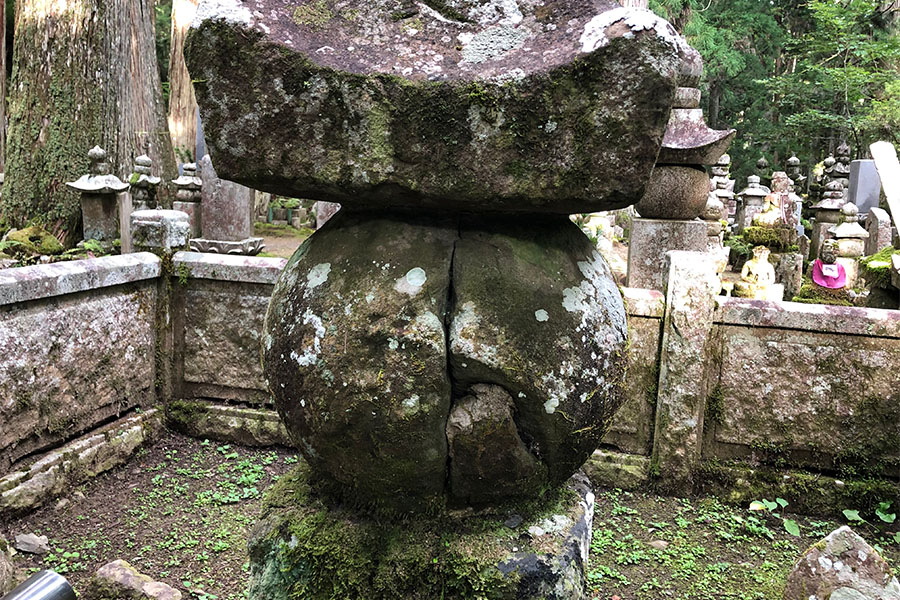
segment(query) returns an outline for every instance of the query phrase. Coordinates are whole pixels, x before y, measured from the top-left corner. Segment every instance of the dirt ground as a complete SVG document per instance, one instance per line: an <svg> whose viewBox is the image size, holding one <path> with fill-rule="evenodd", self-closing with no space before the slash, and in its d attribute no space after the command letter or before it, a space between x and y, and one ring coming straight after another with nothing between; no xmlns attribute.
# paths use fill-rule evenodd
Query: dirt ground
<svg viewBox="0 0 900 600"><path fill-rule="evenodd" d="M289 259L300 245L314 232L308 229L298 229L285 225L280 226L264 223L255 223L254 234L259 237L263 237L265 246L261 256L282 258Z"/></svg>
<svg viewBox="0 0 900 600"><path fill-rule="evenodd" d="M44 557L18 554L18 564L32 570L50 568L65 575L78 590L101 565L123 558L143 572L181 590L186 600L240 600L245 598L248 575L247 534L257 518L263 491L297 462L296 454L286 449L254 449L188 438L169 432L151 447L141 450L131 462L72 491L60 505L53 504L17 520L0 523L0 535L10 540L22 532L49 536L52 552ZM597 600L729 599L744 600L773 600L780 597L793 562L810 545L843 523L835 520L796 517L801 536L791 536L776 516L749 512L746 507L727 506L710 497L683 499L611 490L598 490L593 540L588 574L591 597ZM900 564L900 544L889 529L870 525L857 529L871 543L877 545L894 565Z"/></svg>
<svg viewBox="0 0 900 600"><path fill-rule="evenodd" d="M246 541L248 529L256 521L261 493L298 460L293 452L285 449L260 450L197 440L169 433L151 447L141 450L131 462L76 489L63 502L64 506L50 505L19 520L0 524L0 536L12 541L17 533L34 533L50 537L51 553L41 557L19 554L16 561L33 570L50 568L66 576L77 591L100 566L117 559L125 559L142 572L181 590L186 600L236 600L244 598L248 571Z"/></svg>

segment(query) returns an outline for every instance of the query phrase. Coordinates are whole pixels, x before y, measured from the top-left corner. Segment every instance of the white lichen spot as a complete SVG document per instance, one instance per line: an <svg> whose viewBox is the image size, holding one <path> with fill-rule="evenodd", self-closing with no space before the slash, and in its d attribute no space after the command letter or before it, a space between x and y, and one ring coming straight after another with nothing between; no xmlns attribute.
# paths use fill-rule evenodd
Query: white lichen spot
<svg viewBox="0 0 900 600"><path fill-rule="evenodd" d="M517 28L507 25L498 25L484 30L476 34L467 45L463 47L461 63L479 64L491 60L501 59L510 52L521 47L531 34L527 28Z"/></svg>
<svg viewBox="0 0 900 600"><path fill-rule="evenodd" d="M420 399L418 395L414 395L402 401L402 405L407 414L413 414L419 411L420 405Z"/></svg>
<svg viewBox="0 0 900 600"><path fill-rule="evenodd" d="M391 338L388 342L388 346L390 350L397 350L399 347L399 341L395 339Z"/></svg>
<svg viewBox="0 0 900 600"><path fill-rule="evenodd" d="M583 53L592 52L607 45L610 40L607 34L608 27L623 21L630 30L623 35L627 38L633 37L635 33L643 31L655 31L658 36L677 48L686 43L675 31L669 23L648 10L642 9L619 7L596 16L586 24L580 40Z"/></svg>
<svg viewBox="0 0 900 600"><path fill-rule="evenodd" d="M311 344L303 348L303 353L299 354L295 351L291 351L291 357L296 363L302 367L311 366L317 362L319 352L321 351L321 341L325 334L326 330L322 321L317 315L313 314L311 310L307 307L303 320L304 324L312 325L313 331L313 339Z"/></svg>
<svg viewBox="0 0 900 600"><path fill-rule="evenodd" d="M326 282L331 270L331 263L323 263L314 266L307 275L307 289L313 289L321 285Z"/></svg>
<svg viewBox="0 0 900 600"><path fill-rule="evenodd" d="M371 303L375 298L375 293L370 291L365 297L365 300L367 304Z"/></svg>
<svg viewBox="0 0 900 600"><path fill-rule="evenodd" d="M538 309L540 310L535 311L535 317L538 322L547 322L549 319L549 315L547 311L543 309Z"/></svg>
<svg viewBox="0 0 900 600"><path fill-rule="evenodd" d="M196 28L200 26L203 22L209 20L222 21L247 26L252 24L252 12L247 8L238 0L202 0L197 7L191 27Z"/></svg>
<svg viewBox="0 0 900 600"><path fill-rule="evenodd" d="M406 294L410 296L416 296L421 290L427 280L426 272L421 267L416 267L408 271L404 277L397 279L394 287L395 291Z"/></svg>

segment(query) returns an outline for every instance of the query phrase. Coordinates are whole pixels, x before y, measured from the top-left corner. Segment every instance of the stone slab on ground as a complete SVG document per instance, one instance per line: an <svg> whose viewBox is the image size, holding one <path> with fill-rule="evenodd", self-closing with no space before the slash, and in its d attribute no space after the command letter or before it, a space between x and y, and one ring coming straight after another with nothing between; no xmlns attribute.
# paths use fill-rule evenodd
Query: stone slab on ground
<svg viewBox="0 0 900 600"><path fill-rule="evenodd" d="M432 600L436 598L472 598L487 594L499 600L582 600L585 596L585 574L593 517L594 495L586 477L579 473L545 501L482 513L468 511L397 521L327 507L306 466L301 466L281 478L266 496L263 518L250 533L250 600L284 600L300 597L318 600L364 597L370 600Z"/></svg>
<svg viewBox="0 0 900 600"><path fill-rule="evenodd" d="M182 600L181 592L164 583L152 580L149 576L142 574L125 560L116 560L101 567L88 584L81 596L84 600Z"/></svg>
<svg viewBox="0 0 900 600"><path fill-rule="evenodd" d="M639 288L663 291L668 274L666 253L675 250L702 252L707 248L707 224L700 220L671 220L634 218L632 222L631 236L629 246L628 269L626 284L628 288Z"/></svg>
<svg viewBox="0 0 900 600"><path fill-rule="evenodd" d="M277 413L273 410L262 410L231 406L217 405L202 401L176 401L166 406L166 422L169 427L192 437L240 444L253 447L262 447L278 445L291 447L293 444Z"/></svg>
<svg viewBox="0 0 900 600"><path fill-rule="evenodd" d="M273 0L217 0L203 2L184 48L203 119L209 150L220 176L279 195L336 202L348 207L376 209L394 207L447 210L575 213L625 207L641 198L660 149L677 85L695 85L702 62L670 25L648 11L620 8L616 2L564 0L545 6L530 2L377 2L321 0L296 6Z"/></svg>
<svg viewBox="0 0 900 600"><path fill-rule="evenodd" d="M24 553L42 555L50 552L49 540L47 536L39 536L32 533L16 535L14 547L17 550Z"/></svg>
<svg viewBox="0 0 900 600"><path fill-rule="evenodd" d="M873 547L846 525L831 533L820 542L812 546L798 561L787 579L783 600L900 600L900 583L893 575L890 567Z"/></svg>
<svg viewBox="0 0 900 600"><path fill-rule="evenodd" d="M28 511L49 502L98 474L126 462L137 448L155 438L162 428L162 415L156 410L150 410L141 414L122 419L91 434L49 453L28 467L13 471L0 479L0 515Z"/></svg>

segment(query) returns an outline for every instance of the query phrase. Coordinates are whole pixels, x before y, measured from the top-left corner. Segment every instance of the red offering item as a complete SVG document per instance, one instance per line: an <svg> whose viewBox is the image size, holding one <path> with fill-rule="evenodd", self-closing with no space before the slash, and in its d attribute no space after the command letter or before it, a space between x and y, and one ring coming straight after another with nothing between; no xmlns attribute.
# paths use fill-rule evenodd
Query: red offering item
<svg viewBox="0 0 900 600"><path fill-rule="evenodd" d="M812 276L813 281L819 286L830 289L843 289L846 285L847 280L845 268L840 263L828 264L823 263L821 259L816 259L813 265Z"/></svg>

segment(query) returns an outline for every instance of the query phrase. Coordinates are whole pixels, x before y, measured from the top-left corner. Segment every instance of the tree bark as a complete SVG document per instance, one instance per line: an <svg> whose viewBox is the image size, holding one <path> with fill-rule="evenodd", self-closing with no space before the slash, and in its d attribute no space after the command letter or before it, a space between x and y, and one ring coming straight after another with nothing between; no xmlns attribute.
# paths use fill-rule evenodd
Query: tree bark
<svg viewBox="0 0 900 600"><path fill-rule="evenodd" d="M0 20L0 173L5 169L6 141L6 126L7 110L6 106L7 88L7 76L6 29L6 0L0 0L0 16L2 16L2 20Z"/></svg>
<svg viewBox="0 0 900 600"><path fill-rule="evenodd" d="M185 37L196 12L199 0L173 0L170 59L169 68L169 129L174 149L180 163L198 160L203 157L195 157L197 129L197 105L192 83L185 62L183 52Z"/></svg>
<svg viewBox="0 0 900 600"><path fill-rule="evenodd" d="M146 152L155 160L156 171L165 178L174 177L174 159L167 131L156 64L153 28L153 0L77 0L61 3L56 0L17 0L10 101L6 175L0 206L0 215L8 225L20 227L32 220L41 221L69 245L79 238L80 204L78 196L64 186L88 171L87 151L96 144L107 150L113 172L123 178L131 172L135 156Z"/></svg>

